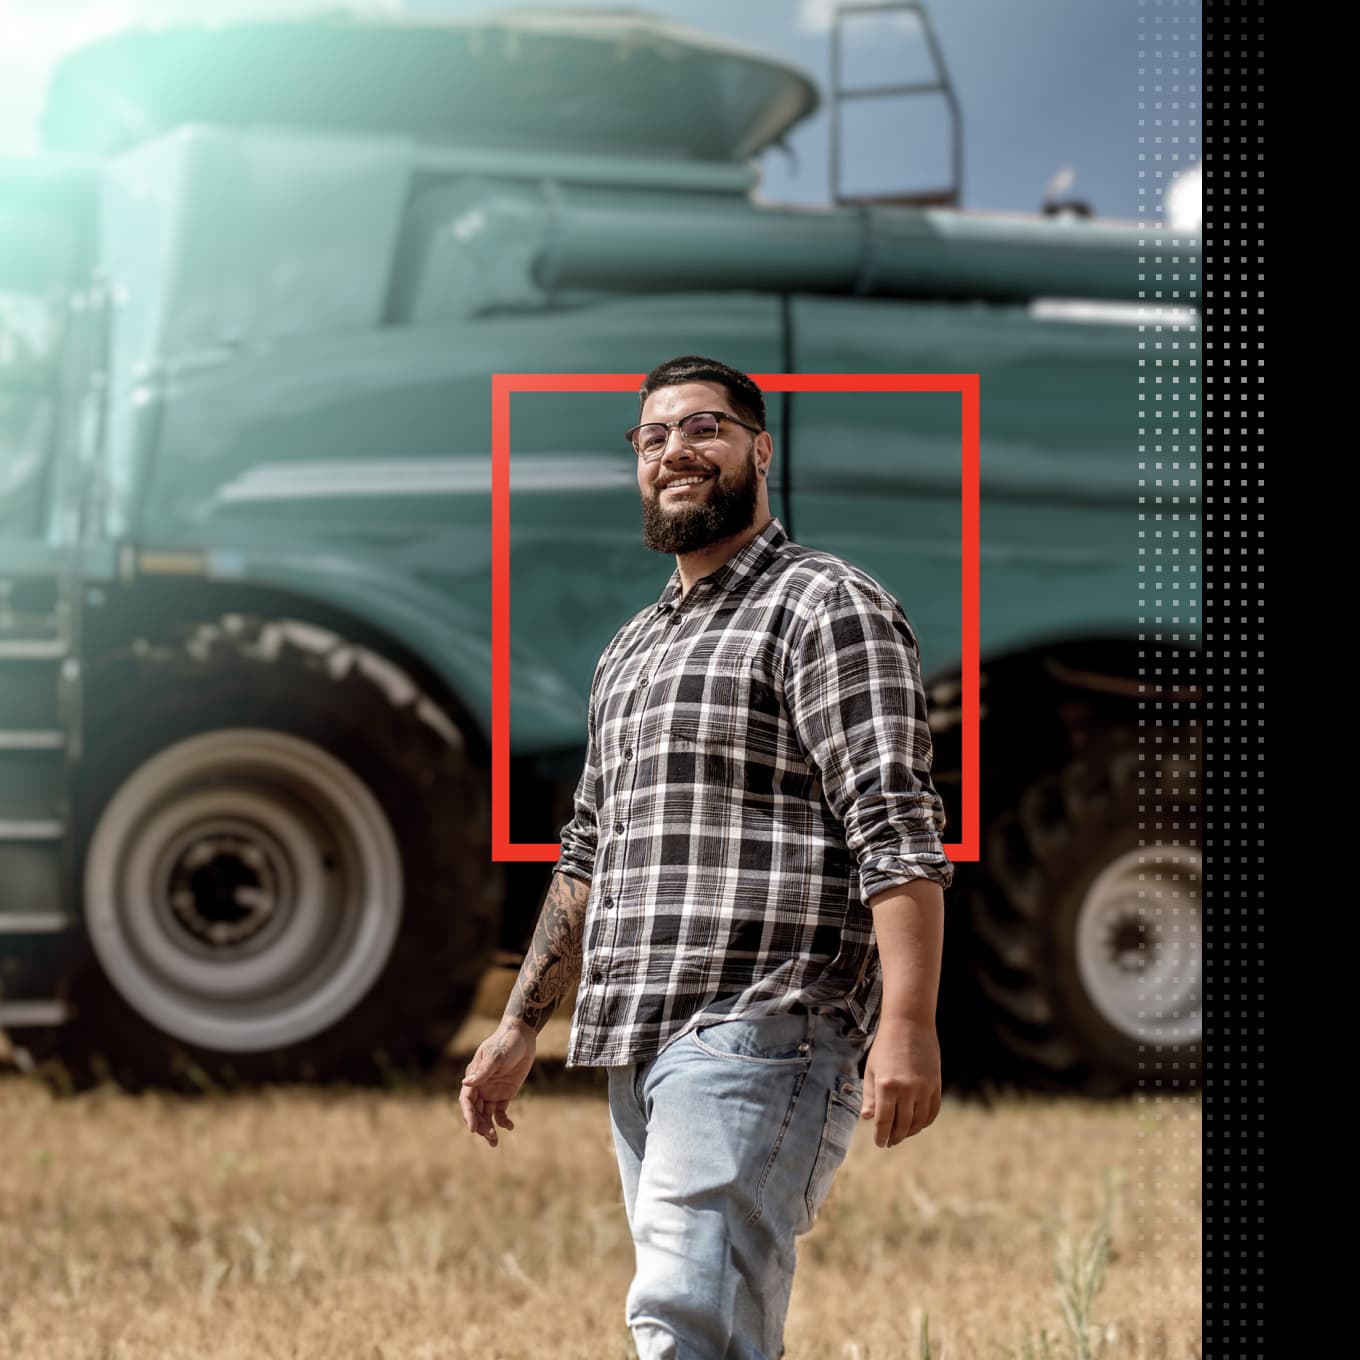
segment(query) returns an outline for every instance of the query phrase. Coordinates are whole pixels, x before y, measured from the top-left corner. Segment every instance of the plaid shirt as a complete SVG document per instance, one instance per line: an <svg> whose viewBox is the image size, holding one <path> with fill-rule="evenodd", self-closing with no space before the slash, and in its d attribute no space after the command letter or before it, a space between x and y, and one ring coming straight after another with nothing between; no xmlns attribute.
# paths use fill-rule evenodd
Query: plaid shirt
<svg viewBox="0 0 1360 1360"><path fill-rule="evenodd" d="M696 1026L838 1001L867 1037L877 1029L882 983L868 900L885 889L921 876L948 887L954 870L942 851L943 805L929 778L932 753L916 640L900 605L867 574L830 554L794 544L776 517L748 544L681 598L678 569L658 599L622 626L599 660L590 691L587 756L556 870L589 881L581 975L568 1049L568 1066L641 1062Z"/></svg>

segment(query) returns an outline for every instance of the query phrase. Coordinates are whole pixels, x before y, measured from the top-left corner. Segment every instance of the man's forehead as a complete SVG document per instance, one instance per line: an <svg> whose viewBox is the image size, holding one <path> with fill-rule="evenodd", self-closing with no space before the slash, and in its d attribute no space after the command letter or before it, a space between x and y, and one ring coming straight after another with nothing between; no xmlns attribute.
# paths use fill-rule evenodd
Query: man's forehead
<svg viewBox="0 0 1360 1360"><path fill-rule="evenodd" d="M649 394L642 410L643 419L652 420L671 420L692 411L717 409L726 410L731 404L725 388L713 383L696 381L661 388Z"/></svg>

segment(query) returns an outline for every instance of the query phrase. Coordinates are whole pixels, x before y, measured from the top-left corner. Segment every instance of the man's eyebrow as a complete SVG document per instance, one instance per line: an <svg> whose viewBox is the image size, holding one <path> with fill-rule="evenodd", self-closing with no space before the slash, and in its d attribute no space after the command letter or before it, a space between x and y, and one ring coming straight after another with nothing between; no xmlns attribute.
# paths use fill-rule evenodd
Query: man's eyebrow
<svg viewBox="0 0 1360 1360"><path fill-rule="evenodd" d="M655 424L676 423L696 414L703 413L709 413L723 415L728 414L721 409L709 406L703 406L688 412L681 416L677 417L675 422L665 422L655 418L647 420L640 420L639 424Z"/></svg>

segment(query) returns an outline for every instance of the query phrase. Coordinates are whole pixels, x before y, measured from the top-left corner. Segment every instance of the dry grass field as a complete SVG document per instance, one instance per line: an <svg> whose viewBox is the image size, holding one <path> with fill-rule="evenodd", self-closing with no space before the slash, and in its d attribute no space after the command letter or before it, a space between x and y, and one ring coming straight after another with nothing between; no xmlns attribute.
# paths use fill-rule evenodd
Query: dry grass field
<svg viewBox="0 0 1360 1360"><path fill-rule="evenodd" d="M384 1091L288 1090L189 1098L105 1090L62 1100L22 1075L0 1076L0 1356L5 1360L352 1360L625 1360L634 1352L621 1316L632 1261L600 1081L559 1068L565 1030L555 1021L540 1050L544 1071L518 1101L517 1126L494 1151L464 1131L450 1095L466 1058L424 1089ZM1068 1360L1179 1360L1200 1355L1200 1101L1168 1097L1095 1103L1013 1098L988 1106L947 1099L934 1126L892 1151L877 1150L865 1125L825 1209L802 1245L787 1335L788 1360ZM467 1056L493 1022L476 1019L454 1049Z"/></svg>

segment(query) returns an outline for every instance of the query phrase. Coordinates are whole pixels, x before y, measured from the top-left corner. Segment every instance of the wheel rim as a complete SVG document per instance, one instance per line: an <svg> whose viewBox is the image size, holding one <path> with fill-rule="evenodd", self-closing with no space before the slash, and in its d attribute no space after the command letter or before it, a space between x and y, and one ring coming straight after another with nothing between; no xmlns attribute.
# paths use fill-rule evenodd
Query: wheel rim
<svg viewBox="0 0 1360 1360"><path fill-rule="evenodd" d="M1112 862L1092 881L1079 910L1077 926L1077 965L1087 995L1102 1017L1123 1035L1140 1043L1171 1045L1198 1043L1202 1037L1200 853L1187 846L1156 845L1128 851Z"/></svg>
<svg viewBox="0 0 1360 1360"><path fill-rule="evenodd" d="M111 984L129 1005L164 1032L186 1042L225 1052L261 1052L309 1039L336 1023L359 1003L383 970L398 935L403 889L400 853L387 816L358 775L317 746L293 736L265 729L223 729L189 738L154 755L121 785L102 814L90 844L85 871L85 912L91 944Z"/></svg>

